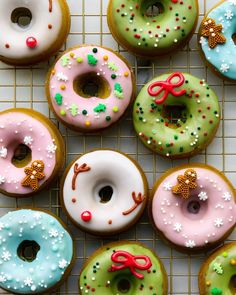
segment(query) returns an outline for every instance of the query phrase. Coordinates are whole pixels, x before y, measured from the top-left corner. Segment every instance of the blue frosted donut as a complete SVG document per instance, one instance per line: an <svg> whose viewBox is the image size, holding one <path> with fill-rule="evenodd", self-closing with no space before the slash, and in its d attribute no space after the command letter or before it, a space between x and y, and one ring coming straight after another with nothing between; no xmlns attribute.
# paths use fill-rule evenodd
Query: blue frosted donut
<svg viewBox="0 0 236 295"><path fill-rule="evenodd" d="M210 66L216 73L221 75L222 78L232 80L236 80L236 57L235 44L233 40L235 40L236 14L236 0L225 0L217 4L204 18L200 27L199 34L200 47L207 62Z"/></svg>
<svg viewBox="0 0 236 295"><path fill-rule="evenodd" d="M21 294L27 294L44 293L50 291L58 285L65 277L69 272L72 266L73 256L73 241L70 235L58 219L42 211L24 209L11 212L0 218L0 287L10 292Z"/></svg>

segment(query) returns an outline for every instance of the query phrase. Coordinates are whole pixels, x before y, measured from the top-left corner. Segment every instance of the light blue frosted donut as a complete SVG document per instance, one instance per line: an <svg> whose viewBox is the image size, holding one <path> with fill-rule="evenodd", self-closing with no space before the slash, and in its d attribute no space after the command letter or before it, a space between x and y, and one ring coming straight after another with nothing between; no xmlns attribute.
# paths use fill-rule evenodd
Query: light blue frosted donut
<svg viewBox="0 0 236 295"><path fill-rule="evenodd" d="M23 209L11 212L0 218L0 287L10 292L22 294L30 294L46 292L60 282L64 277L65 272L70 269L73 258L73 242L70 235L59 221L51 215L41 211ZM35 259L30 262L19 256L20 245L24 245L25 241L35 241L40 247Z"/></svg>
<svg viewBox="0 0 236 295"><path fill-rule="evenodd" d="M200 46L206 59L208 63L214 67L216 71L222 75L226 79L236 80L236 46L233 41L232 37L235 33L236 23L236 0L225 0L227 1L221 2L206 15L202 23L203 24L206 19L209 18L213 19L217 25L221 24L223 28L221 34L226 38L226 42L222 44L218 44L215 48L210 48L207 37L200 37ZM200 34L201 36L201 27L200 29Z"/></svg>

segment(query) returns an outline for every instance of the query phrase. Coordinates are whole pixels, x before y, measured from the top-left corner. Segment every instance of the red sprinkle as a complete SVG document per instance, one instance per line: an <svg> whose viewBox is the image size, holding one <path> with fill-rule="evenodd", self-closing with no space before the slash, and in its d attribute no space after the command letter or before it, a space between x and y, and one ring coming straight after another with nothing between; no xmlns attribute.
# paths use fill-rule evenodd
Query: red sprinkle
<svg viewBox="0 0 236 295"><path fill-rule="evenodd" d="M76 203L76 198L72 198L72 202L75 203Z"/></svg>
<svg viewBox="0 0 236 295"><path fill-rule="evenodd" d="M92 215L90 211L84 211L81 215L81 219L85 222L89 222L92 218Z"/></svg>
<svg viewBox="0 0 236 295"><path fill-rule="evenodd" d="M29 48L33 49L37 46L37 42L36 38L32 37L29 37L28 39L27 37L26 44Z"/></svg>

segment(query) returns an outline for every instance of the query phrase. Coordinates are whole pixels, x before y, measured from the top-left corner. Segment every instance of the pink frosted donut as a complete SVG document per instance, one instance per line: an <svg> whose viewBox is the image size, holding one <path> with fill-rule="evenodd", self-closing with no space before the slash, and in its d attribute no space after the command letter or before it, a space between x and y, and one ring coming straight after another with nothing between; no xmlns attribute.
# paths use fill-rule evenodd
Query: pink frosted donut
<svg viewBox="0 0 236 295"><path fill-rule="evenodd" d="M216 169L210 166L201 164L190 164L169 170L155 183L153 190L153 198L151 204L151 212L155 228L159 231L164 238L179 250L188 251L196 251L203 250L214 247L220 243L231 233L235 226L236 220L236 209L234 188L227 178L220 172Z"/></svg>
<svg viewBox="0 0 236 295"><path fill-rule="evenodd" d="M38 191L55 178L64 163L65 152L63 140L56 126L47 118L41 114L30 109L10 109L0 113L0 192L9 196L22 197L29 196Z"/></svg>
<svg viewBox="0 0 236 295"><path fill-rule="evenodd" d="M52 109L59 120L68 127L77 131L88 132L97 131L108 127L120 119L132 101L135 87L134 75L126 60L120 55L110 49L102 47L85 45L70 49L63 54L55 63L49 72L46 85L46 90L49 103Z"/></svg>

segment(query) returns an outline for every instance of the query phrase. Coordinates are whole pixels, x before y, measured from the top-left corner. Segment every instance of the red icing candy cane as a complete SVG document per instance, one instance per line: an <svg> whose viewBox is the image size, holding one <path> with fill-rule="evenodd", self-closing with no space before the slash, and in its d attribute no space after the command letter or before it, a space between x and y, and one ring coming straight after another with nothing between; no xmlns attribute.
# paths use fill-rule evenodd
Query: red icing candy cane
<svg viewBox="0 0 236 295"><path fill-rule="evenodd" d="M144 279L144 276L136 271L136 269L141 270L147 270L152 266L152 262L148 256L141 255L135 256L131 254L128 252L120 250L112 254L111 259L114 263L119 263L121 265L115 265L113 264L109 270L107 271L113 272L115 271L124 269L129 268L133 275L140 279ZM137 260L142 260L145 262L144 264L137 262Z"/></svg>
<svg viewBox="0 0 236 295"><path fill-rule="evenodd" d="M185 81L185 79L182 73L178 72L176 72L174 73L168 77L166 81L158 81L153 83L148 87L148 91L149 95L155 97L164 92L162 97L160 99L156 99L155 102L157 104L162 104L167 98L170 93L174 96L176 96L176 97L184 95L186 92L186 90L175 91L174 89L183 85ZM175 83L172 81L176 76L179 80ZM159 87L159 89L157 90L153 89L157 87Z"/></svg>

